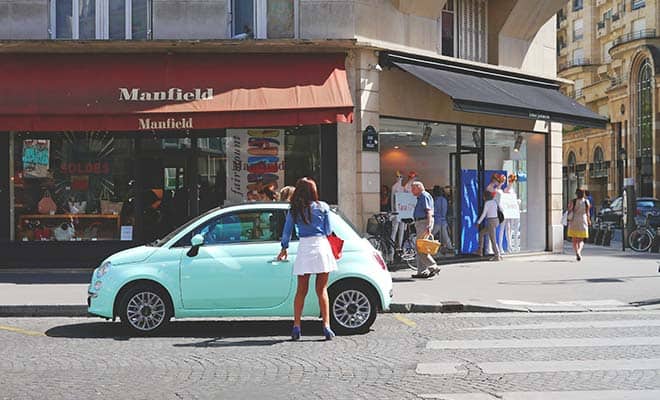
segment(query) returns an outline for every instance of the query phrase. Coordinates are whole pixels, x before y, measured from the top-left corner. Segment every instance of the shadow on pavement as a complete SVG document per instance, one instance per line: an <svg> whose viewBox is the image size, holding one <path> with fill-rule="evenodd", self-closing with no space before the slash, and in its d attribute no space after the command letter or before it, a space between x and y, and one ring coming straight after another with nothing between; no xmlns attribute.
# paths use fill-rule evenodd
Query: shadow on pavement
<svg viewBox="0 0 660 400"><path fill-rule="evenodd" d="M636 276L614 277L592 278L558 280L534 281L536 280L526 281L504 281L498 282L498 284L507 285L558 285L571 284L594 283L623 283L629 280L634 279L656 278L660 278L660 275L647 275L645 276Z"/></svg>
<svg viewBox="0 0 660 400"><path fill-rule="evenodd" d="M148 336L170 338L206 338L210 339L199 343L174 345L184 347L259 346L273 345L288 340L273 337L290 337L292 325L292 320L272 320L266 321L252 320L184 321L172 321L164 330ZM122 326L120 322L112 322L108 321L65 325L54 327L44 333L50 337L77 338L125 340L142 337L144 335L134 334ZM303 339L321 339L322 325L321 321L313 321L303 320L302 325ZM236 341L235 338L255 338L255 340Z"/></svg>

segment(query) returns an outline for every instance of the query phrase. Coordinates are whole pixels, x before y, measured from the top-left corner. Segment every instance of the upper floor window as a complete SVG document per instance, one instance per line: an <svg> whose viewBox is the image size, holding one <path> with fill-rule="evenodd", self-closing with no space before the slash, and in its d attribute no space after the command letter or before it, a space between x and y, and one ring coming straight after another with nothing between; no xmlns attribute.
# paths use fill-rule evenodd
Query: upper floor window
<svg viewBox="0 0 660 400"><path fill-rule="evenodd" d="M573 0L572 2L573 8L572 6L573 11L577 11L582 9L583 7L583 0Z"/></svg>
<svg viewBox="0 0 660 400"><path fill-rule="evenodd" d="M576 48L573 52L573 65L579 65L583 64L585 59L584 56L584 49L582 48Z"/></svg>
<svg viewBox="0 0 660 400"><path fill-rule="evenodd" d="M487 16L487 2L484 0L456 0L457 9L456 11L458 39L458 57L469 60L483 62L487 62L487 30L486 26Z"/></svg>
<svg viewBox="0 0 660 400"><path fill-rule="evenodd" d="M295 38L299 36L298 31L298 0L234 0L232 3L232 28L231 37L237 39L246 39L250 38L267 39Z"/></svg>
<svg viewBox="0 0 660 400"><path fill-rule="evenodd" d="M653 117L654 113L653 108L653 73L650 61L647 58L642 64L638 73L636 89L637 93L636 103L636 147L638 160L637 163L637 180L640 186L640 196L651 196L653 192Z"/></svg>
<svg viewBox="0 0 660 400"><path fill-rule="evenodd" d="M603 63L606 64L611 62L611 55L610 57L609 51L613 46L613 41L607 41L603 46Z"/></svg>
<svg viewBox="0 0 660 400"><path fill-rule="evenodd" d="M78 39L82 40L99 39L125 40L130 39L151 39L151 10L152 4L151 0L51 0L50 7L50 33L52 39Z"/></svg>
<svg viewBox="0 0 660 400"><path fill-rule="evenodd" d="M633 0L632 3L631 9L634 10L645 7L645 0Z"/></svg>
<svg viewBox="0 0 660 400"><path fill-rule="evenodd" d="M454 0L448 0L442 11L441 22L441 54L446 56L455 57L455 17Z"/></svg>
<svg viewBox="0 0 660 400"><path fill-rule="evenodd" d="M645 18L639 18L641 19L634 20L632 24L631 30L633 34L635 33L644 31L646 28L646 22Z"/></svg>
<svg viewBox="0 0 660 400"><path fill-rule="evenodd" d="M584 32L583 29L583 19L579 18L581 19L578 19L574 20L573 25L573 39L574 41L583 39Z"/></svg>

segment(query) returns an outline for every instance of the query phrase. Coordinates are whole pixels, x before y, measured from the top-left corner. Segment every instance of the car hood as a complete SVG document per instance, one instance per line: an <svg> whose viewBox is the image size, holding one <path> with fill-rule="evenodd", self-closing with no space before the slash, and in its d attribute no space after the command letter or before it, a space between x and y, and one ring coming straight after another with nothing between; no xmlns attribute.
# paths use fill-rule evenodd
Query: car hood
<svg viewBox="0 0 660 400"><path fill-rule="evenodd" d="M158 249L157 247L143 246L127 249L114 254L107 258L107 261L109 261L114 265L119 265L123 264L140 262L145 260L154 253Z"/></svg>

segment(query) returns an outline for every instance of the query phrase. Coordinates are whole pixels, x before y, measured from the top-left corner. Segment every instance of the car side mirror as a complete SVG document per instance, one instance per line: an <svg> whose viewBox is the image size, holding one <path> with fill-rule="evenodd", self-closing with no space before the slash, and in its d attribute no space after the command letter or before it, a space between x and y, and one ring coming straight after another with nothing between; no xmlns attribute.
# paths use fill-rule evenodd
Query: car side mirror
<svg viewBox="0 0 660 400"><path fill-rule="evenodd" d="M198 253L199 251L199 247L203 246L204 241L204 237L200 234L195 234L191 239L191 246L192 246L187 253L187 256L191 257L195 257Z"/></svg>

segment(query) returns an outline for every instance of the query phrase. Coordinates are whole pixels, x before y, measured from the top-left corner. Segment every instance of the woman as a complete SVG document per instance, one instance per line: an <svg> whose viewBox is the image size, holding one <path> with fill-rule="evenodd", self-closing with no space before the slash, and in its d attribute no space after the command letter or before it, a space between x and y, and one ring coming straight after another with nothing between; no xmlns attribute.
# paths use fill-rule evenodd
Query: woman
<svg viewBox="0 0 660 400"><path fill-rule="evenodd" d="M391 195L389 187L386 185L382 185L380 195L380 211L383 212L389 212L391 209L390 201Z"/></svg>
<svg viewBox="0 0 660 400"><path fill-rule="evenodd" d="M292 196L295 189L293 186L285 186L280 190L279 195L279 200L285 202L290 202Z"/></svg>
<svg viewBox="0 0 660 400"><path fill-rule="evenodd" d="M294 263L293 272L297 277L297 290L294 301L294 324L291 336L294 341L299 340L301 336L301 318L305 299L308 289L311 273L316 275L315 283L323 324L322 332L326 340L331 340L335 335L329 325L329 302L327 288L329 273L337 269L337 264L327 238L331 233L329 218L329 206L324 202L319 201L316 183L310 178L300 178L297 183L291 201L291 208L286 217L281 243L282 249L276 259L283 260L288 258L287 250L293 229L295 224L300 239L296 259Z"/></svg>
<svg viewBox="0 0 660 400"><path fill-rule="evenodd" d="M495 255L489 260L494 261L503 261L496 242L496 229L499 224L498 211L498 205L494 199L493 195L490 191L486 190L483 195L485 201L482 214L476 222L477 226L479 226L485 218L487 225L479 231L478 238L479 236L478 248L475 254L479 256L483 256L484 237L489 236L491 245Z"/></svg>
<svg viewBox="0 0 660 400"><path fill-rule="evenodd" d="M577 261L581 261L582 257L582 251L584 244L584 239L588 238L588 229L591 224L591 219L589 213L591 205L585 197L585 192L581 189L577 189L575 193L577 197L571 201L568 206L569 213L568 216L569 221L568 226L568 237L572 237L573 248L575 252Z"/></svg>

